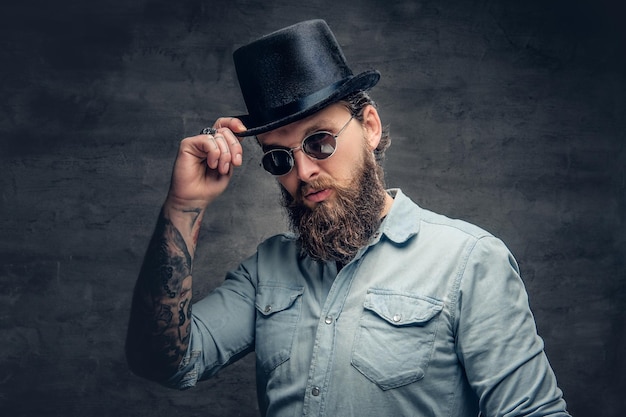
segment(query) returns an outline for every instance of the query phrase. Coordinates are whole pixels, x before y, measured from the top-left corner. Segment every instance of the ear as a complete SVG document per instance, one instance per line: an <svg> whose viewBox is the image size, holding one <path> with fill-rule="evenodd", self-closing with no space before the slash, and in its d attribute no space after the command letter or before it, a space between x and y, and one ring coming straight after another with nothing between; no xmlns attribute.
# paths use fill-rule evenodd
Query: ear
<svg viewBox="0 0 626 417"><path fill-rule="evenodd" d="M371 105L367 105L363 110L363 120L362 124L364 131L366 140L369 147L372 151L377 147L381 139L382 131L382 124L378 113L375 107Z"/></svg>

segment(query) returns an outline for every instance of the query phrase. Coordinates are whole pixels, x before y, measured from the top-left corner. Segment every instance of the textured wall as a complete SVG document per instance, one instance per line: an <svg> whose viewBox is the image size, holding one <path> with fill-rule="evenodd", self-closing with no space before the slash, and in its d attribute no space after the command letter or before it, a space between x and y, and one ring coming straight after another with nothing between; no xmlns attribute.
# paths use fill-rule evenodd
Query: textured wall
<svg viewBox="0 0 626 417"><path fill-rule="evenodd" d="M167 186L178 141L222 116L244 112L231 62L232 50L258 36L303 19L320 17L329 21L354 69L379 68L384 77L372 93L395 139L387 159L387 184L400 187L424 207L476 223L504 239L518 259L545 346L571 410L577 416L621 416L625 407L626 256L626 151L626 35L624 2L606 0L554 1L393 1L323 0L309 4L287 0L182 1L28 0L0 5L0 339L0 414L15 416L257 416L251 355L193 391L175 392L142 380L128 372L122 350L132 288ZM229 190L206 217L200 240L194 295L200 298L264 238L284 228L274 183L258 166L259 150L250 142L244 143L246 165L237 172Z"/></svg>

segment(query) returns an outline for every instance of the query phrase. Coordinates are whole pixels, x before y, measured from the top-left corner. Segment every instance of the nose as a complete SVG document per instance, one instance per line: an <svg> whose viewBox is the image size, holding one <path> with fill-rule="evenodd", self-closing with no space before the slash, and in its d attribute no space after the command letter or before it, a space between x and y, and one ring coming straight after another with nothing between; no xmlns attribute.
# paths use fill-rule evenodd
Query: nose
<svg viewBox="0 0 626 417"><path fill-rule="evenodd" d="M302 181L307 182L319 174L319 167L316 161L310 158L300 149L293 151L294 165L294 170L296 171L298 179Z"/></svg>

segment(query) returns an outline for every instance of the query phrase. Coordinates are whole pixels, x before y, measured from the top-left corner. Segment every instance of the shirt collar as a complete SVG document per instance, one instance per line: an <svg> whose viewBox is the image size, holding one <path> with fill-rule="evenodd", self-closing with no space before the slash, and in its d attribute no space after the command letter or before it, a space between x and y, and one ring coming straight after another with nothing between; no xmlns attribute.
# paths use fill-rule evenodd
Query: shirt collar
<svg viewBox="0 0 626 417"><path fill-rule="evenodd" d="M394 202L389 212L380 227L380 231L388 237L392 241L396 243L403 243L413 236L418 234L421 214L421 208L418 206L398 188L386 190L394 198Z"/></svg>

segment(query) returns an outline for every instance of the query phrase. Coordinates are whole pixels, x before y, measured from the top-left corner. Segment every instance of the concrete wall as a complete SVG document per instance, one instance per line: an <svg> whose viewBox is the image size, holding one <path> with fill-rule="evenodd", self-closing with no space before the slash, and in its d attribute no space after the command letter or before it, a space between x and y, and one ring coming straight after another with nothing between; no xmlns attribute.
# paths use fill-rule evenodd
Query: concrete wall
<svg viewBox="0 0 626 417"><path fill-rule="evenodd" d="M626 39L624 2L606 0L446 1L326 0L308 3L285 0L176 1L32 0L0 5L0 414L10 416L257 416L251 356L193 390L178 393L139 379L127 370L122 350L132 288L167 186L178 141L211 123L218 116L245 112L231 65L232 50L256 37L300 20L321 16L330 23L355 71L376 67L384 76L373 92L394 141L387 160L388 185L398 186L424 207L478 224L505 240L519 261L541 335L572 412L578 416L621 416L626 405L625 318L626 297L625 240ZM244 143L246 163L206 220L200 240L194 295L200 297L221 281L225 271L251 252L260 240L284 228L274 183L258 166L259 151L251 141Z"/></svg>

